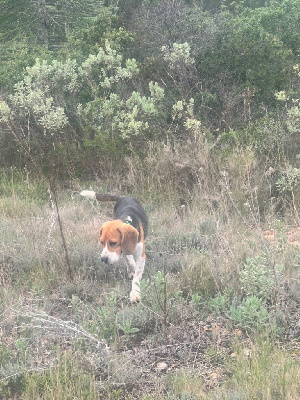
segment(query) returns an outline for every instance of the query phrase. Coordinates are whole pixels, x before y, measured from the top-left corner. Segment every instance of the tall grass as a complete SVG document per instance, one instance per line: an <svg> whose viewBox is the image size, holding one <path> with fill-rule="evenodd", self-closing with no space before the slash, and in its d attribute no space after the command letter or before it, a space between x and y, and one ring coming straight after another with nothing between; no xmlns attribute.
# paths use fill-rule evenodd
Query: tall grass
<svg viewBox="0 0 300 400"><path fill-rule="evenodd" d="M99 393L97 392L96 383L94 375L80 368L74 357L70 357L67 353L60 354L59 352L56 366L40 373L33 373L27 372L24 377L23 382L24 389L22 393L22 400L39 399L49 400L54 399L61 400L78 398L79 399L95 400L99 398Z"/></svg>
<svg viewBox="0 0 300 400"><path fill-rule="evenodd" d="M300 364L293 361L288 353L283 350L277 345L264 338L255 343L250 343L247 347L238 345L234 355L235 361L228 366L231 376L226 384L215 392L214 398L219 398L229 400L238 399L253 400L258 398L266 400L271 400L275 399L284 400L296 400L299 396L299 372Z"/></svg>
<svg viewBox="0 0 300 400"><path fill-rule="evenodd" d="M274 399L296 399L299 387L296 378L300 369L296 352L281 350L279 340L287 348L293 348L299 335L299 250L295 228L292 246L289 242L290 225L294 222L294 207L285 207L285 217L276 213L275 201L272 196L270 177L263 173L253 151L240 149L228 158L203 142L194 141L182 145L152 146L145 160L127 160L127 174L113 184L110 176L106 182L95 180L92 188L104 192L109 187L114 193L134 195L142 202L149 216L150 227L146 245L147 261L142 287L144 291L141 304L132 307L129 302L130 281L126 278L126 265L123 261L109 269L100 262L97 235L100 225L111 217L113 205L95 203L79 197L75 192L87 187L85 182L70 181L68 189L58 188L59 215L74 277L70 281L56 207L46 185L21 175L2 175L0 205L1 220L0 263L0 396L27 398L56 398L185 399ZM271 241L264 237L264 229L274 228L275 234ZM161 357L166 365L161 371L158 367Z"/></svg>

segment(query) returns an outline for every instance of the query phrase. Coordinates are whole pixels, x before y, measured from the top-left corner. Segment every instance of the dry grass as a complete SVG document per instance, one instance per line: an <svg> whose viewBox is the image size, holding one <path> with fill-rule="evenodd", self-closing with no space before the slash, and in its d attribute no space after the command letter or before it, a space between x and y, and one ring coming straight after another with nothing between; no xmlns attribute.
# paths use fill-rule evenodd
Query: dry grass
<svg viewBox="0 0 300 400"><path fill-rule="evenodd" d="M255 343L251 343L246 347L238 345L236 352L231 356L235 359L235 363L230 367L232 375L228 382L221 388L216 391L215 398L230 399L253 399L260 398L266 400L278 399L285 400L296 400L299 396L299 363L293 362L288 353L283 350L278 346L270 343L265 338Z"/></svg>
<svg viewBox="0 0 300 400"><path fill-rule="evenodd" d="M56 211L51 197L33 182L14 186L10 182L0 199L1 224L0 262L0 397L49 398L58 392L58 398L123 399L248 399L297 398L299 366L299 348L296 343L299 336L299 248L289 243L290 225L283 221L279 223L271 205L264 203L264 215L260 206L264 184L252 152L240 150L228 165L220 159L218 165L209 149L193 146L175 149L165 148L149 154L147 170L131 160L128 179L119 183L114 192L129 192L141 200L149 215L150 227L147 243L147 261L142 304L131 306L128 300L130 284L126 277L125 262L108 269L100 263L97 236L99 225L111 216L112 204L96 204L80 198L71 191L59 191L58 202L61 221L74 279L70 280ZM258 334L243 325L243 314L237 327L230 313L233 307L248 316L244 300L248 298L241 282L250 282L244 271L247 260L258 260L260 256L267 265L257 265L258 274L268 270L266 287L272 291L271 300L259 299L267 313L263 343ZM262 233L271 226L276 230L273 241L266 239ZM74 190L82 188L74 182ZM93 186L102 188L100 181ZM282 351L279 342L287 349ZM26 194L21 190L25 184Z"/></svg>

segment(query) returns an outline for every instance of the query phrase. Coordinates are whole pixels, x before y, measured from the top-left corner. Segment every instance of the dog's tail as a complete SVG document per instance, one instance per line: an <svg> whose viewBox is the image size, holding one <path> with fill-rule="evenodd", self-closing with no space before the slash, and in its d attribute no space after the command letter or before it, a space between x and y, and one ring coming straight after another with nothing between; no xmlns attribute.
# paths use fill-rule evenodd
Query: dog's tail
<svg viewBox="0 0 300 400"><path fill-rule="evenodd" d="M84 190L80 192L80 196L81 195L88 198L99 201L118 201L121 197L116 195L108 194L100 194L95 192L91 190Z"/></svg>

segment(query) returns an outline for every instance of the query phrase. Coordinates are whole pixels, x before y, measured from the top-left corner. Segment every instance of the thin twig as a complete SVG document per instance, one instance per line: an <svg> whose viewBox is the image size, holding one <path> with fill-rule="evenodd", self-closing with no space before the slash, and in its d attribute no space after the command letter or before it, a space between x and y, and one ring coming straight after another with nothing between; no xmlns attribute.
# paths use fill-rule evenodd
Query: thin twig
<svg viewBox="0 0 300 400"><path fill-rule="evenodd" d="M56 191L50 181L50 189L53 196L55 207L56 208L57 218L60 230L60 233L64 250L65 258L67 264L69 277L72 282L74 279L74 272L70 262L67 246L63 229L62 222L60 215L57 198L56 193Z"/></svg>

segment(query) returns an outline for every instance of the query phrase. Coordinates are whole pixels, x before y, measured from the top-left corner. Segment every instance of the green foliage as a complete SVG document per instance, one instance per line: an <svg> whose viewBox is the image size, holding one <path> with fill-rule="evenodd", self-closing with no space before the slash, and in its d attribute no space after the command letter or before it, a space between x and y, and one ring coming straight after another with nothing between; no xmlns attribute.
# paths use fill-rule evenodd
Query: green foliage
<svg viewBox="0 0 300 400"><path fill-rule="evenodd" d="M200 311L205 303L205 301L202 295L201 294L193 293L191 296L192 303L195 309L199 311Z"/></svg>
<svg viewBox="0 0 300 400"><path fill-rule="evenodd" d="M167 280L166 282L167 277L160 271L158 271L157 275L153 276L151 280L146 280L144 279L140 281L138 285L139 287L142 302L157 312L165 312L168 310L164 310L164 305L165 301L169 301L170 295L169 291L166 290Z"/></svg>
<svg viewBox="0 0 300 400"><path fill-rule="evenodd" d="M97 334L99 338L103 338L108 340L113 343L118 333L117 331L118 329L116 317L117 310L116 297L114 293L112 293L107 300L106 304L102 306L97 307L97 309L93 319L88 325L88 328L90 332Z"/></svg>
<svg viewBox="0 0 300 400"><path fill-rule="evenodd" d="M77 30L83 29L91 24L96 16L103 9L103 2L100 0L89 0L81 1L75 0L71 2L60 0L51 0L46 2L38 0L17 2L9 0L1 0L0 35L1 50L0 61L0 86L7 89L11 92L13 84L20 80L23 70L27 67L33 65L36 58L45 59L51 59L59 57L60 51L66 41L68 35Z"/></svg>
<svg viewBox="0 0 300 400"><path fill-rule="evenodd" d="M101 103L105 112L103 112L104 116L110 116L112 111L106 102L107 97L115 98L119 95L112 93L114 86L121 81L129 79L138 72L135 60L126 60L126 66L122 68L122 58L107 44L106 49L100 49L96 56L89 56L79 68L75 60L68 60L64 62L54 61L50 63L38 60L33 67L27 67L24 79L15 86L15 94L10 97L10 101L1 103L0 109L2 122L29 156L31 152L33 157L37 157L36 162L41 157L46 164L44 152L55 153L61 144L65 146L70 134L70 128L74 124L79 126L84 118L92 119L91 127L98 129L99 120L98 116ZM127 123L122 120L122 116L127 118L127 113L123 112L119 118L119 124L123 134L135 132L135 125L140 126L141 122L133 120L136 116L135 108L138 101L144 109L150 108L135 91L126 103L128 108L132 109L132 114ZM73 95L77 95L82 98L86 98L84 107L78 103L78 99L74 100ZM16 130L15 125L19 125L24 132L22 135ZM73 138L68 146L70 150L72 141L75 145L80 139ZM157 92L155 84L152 89ZM100 76L97 71L101 71Z"/></svg>
<svg viewBox="0 0 300 400"><path fill-rule="evenodd" d="M285 90L275 93L275 96L277 100L285 105L287 129L291 135L299 132L300 128L299 120L300 112L300 107L299 90L295 92L296 91L283 91ZM300 78L300 65L296 64L293 69L294 70L295 82L296 85L299 86Z"/></svg>
<svg viewBox="0 0 300 400"><path fill-rule="evenodd" d="M41 46L33 46L33 42L28 42L26 38L22 37L7 43L8 42L1 44L0 83L0 87L8 93L12 93L14 84L21 80L24 74L26 67L33 65L37 58L47 59L51 59L51 55L48 50Z"/></svg>
<svg viewBox="0 0 300 400"><path fill-rule="evenodd" d="M261 23L265 30L271 34L279 38L287 48L291 50L295 56L299 51L299 39L300 35L299 16L299 4L298 0L285 0L278 2L273 0L265 8L260 10Z"/></svg>
<svg viewBox="0 0 300 400"><path fill-rule="evenodd" d="M105 7L98 11L99 15L89 25L79 29L78 28L70 33L67 38L67 41L64 47L61 51L64 55L66 53L71 58L75 57L78 61L82 61L91 54L96 54L101 47L104 47L107 40L112 44L113 48L119 52L124 49L133 41L133 36L131 32L126 30L121 26L119 26L118 18L112 8L107 8Z"/></svg>
<svg viewBox="0 0 300 400"><path fill-rule="evenodd" d="M103 1L99 0L86 0L82 1L76 0L70 2L63 0L51 0L46 2L37 0L31 1L26 0L21 3L17 3L11 0L1 0L1 8L2 12L0 22L0 41L7 41L25 36L29 40L34 40L38 43L48 46L56 46L65 41L67 34L69 30L89 24L99 12L103 5Z"/></svg>
<svg viewBox="0 0 300 400"><path fill-rule="evenodd" d="M1 11L0 26L0 41L5 42L9 41L15 38L21 38L25 31L28 37L33 40L34 35L37 34L38 26L38 20L35 7L37 3L27 0L17 3L12 0L1 0L0 4L2 12ZM39 40L38 36L36 39Z"/></svg>
<svg viewBox="0 0 300 400"><path fill-rule="evenodd" d="M128 320L118 324L118 327L125 335L126 336L139 332L139 329L132 326L132 321Z"/></svg>
<svg viewBox="0 0 300 400"><path fill-rule="evenodd" d="M85 371L80 367L79 362L70 357L66 354L59 354L57 364L54 368L44 371L40 374L36 373L26 373L23 380L24 384L24 390L22 394L22 399L27 400L34 398L52 399L54 398L58 400L77 398L92 400L96 400L99 395L96 390L95 377L89 372Z"/></svg>
<svg viewBox="0 0 300 400"><path fill-rule="evenodd" d="M165 113L174 113L173 119L174 133L182 126L187 131L197 135L201 124L194 116L194 99L182 103L177 101L170 111L164 107L165 90L155 82L149 82L147 90L149 95L145 96L129 87L134 78L139 74L136 59L125 59L106 42L105 47L99 49L96 55L90 54L80 65L74 60L48 62L37 59L35 65L26 68L24 79L15 85L15 92L8 100L0 102L0 120L17 144L25 157L40 166L60 165L60 169L66 168L67 157L73 158L74 150L78 145L82 146L84 136L88 140L103 136L108 143L118 139L135 146L135 137L154 134L156 125L162 118ZM185 54L184 63L188 61ZM52 160L56 157L57 161Z"/></svg>
<svg viewBox="0 0 300 400"><path fill-rule="evenodd" d="M173 48L169 51L167 47L166 46L162 46L162 52L164 60L167 62L170 69L175 70L179 67L179 68L183 66L185 67L193 65L195 61L191 55L191 48L189 44L187 43L177 44L179 43L173 43Z"/></svg>
<svg viewBox="0 0 300 400"><path fill-rule="evenodd" d="M44 145L44 149L49 149L50 143L57 142L61 134L68 124L68 120L64 109L66 105L63 99L62 93L73 93L76 89L76 82L77 76L75 70L76 63L72 60L65 63L54 61L51 63L37 59L34 67L27 67L24 79L15 85L15 92L7 103L1 102L0 116L2 121L13 130L14 135L19 137L20 142L24 141L10 124L18 124L26 130L26 136L25 141L30 150L31 142L35 143L36 139L43 138ZM43 148L42 144L39 145Z"/></svg>
<svg viewBox="0 0 300 400"><path fill-rule="evenodd" d="M152 97L141 96L138 92L133 92L128 100L121 100L119 96L112 93L108 100L104 101L102 108L102 114L105 126L111 126L111 134L119 133L119 136L123 139L133 138L135 136L142 134L149 129L149 124L150 118L152 118L158 114L158 110L156 104L163 96L163 90L156 84L150 82L149 87Z"/></svg>
<svg viewBox="0 0 300 400"><path fill-rule="evenodd" d="M263 108L267 105L269 113L275 106L273 92L288 86L292 75L292 65L297 62L297 56L299 48L299 2L292 0L282 2L249 1L237 2L231 1L207 5L204 1L201 5L188 1L169 4L165 2L144 2L125 23L127 30L132 29L136 34L131 52L137 60L142 60L143 72L148 79L162 80L168 89L167 99L180 93L180 100L187 101L189 96L195 99L196 111L196 118L217 129L228 130L248 123L265 113ZM293 16L289 16L289 6L293 11ZM168 70L163 66L162 60L168 65Z"/></svg>
<svg viewBox="0 0 300 400"><path fill-rule="evenodd" d="M263 301L269 301L274 298L274 294L276 293L276 275L277 267L275 266L271 268L265 258L257 256L258 257L250 258L246 259L243 270L241 270L239 278L242 285L243 290L247 296L255 296Z"/></svg>
<svg viewBox="0 0 300 400"><path fill-rule="evenodd" d="M235 324L243 330L253 332L258 331L264 331L268 317L268 311L264 308L263 303L261 299L254 295L246 298L243 301L239 306L231 306L229 316Z"/></svg>
<svg viewBox="0 0 300 400"><path fill-rule="evenodd" d="M251 91L249 102L253 96L266 101L270 101L275 90L283 87L288 81L291 71L293 59L291 51L285 47L280 38L269 33L265 30L260 21L260 11L255 10L251 13L246 12L236 17L229 14L224 14L225 20L225 32L221 30L220 34L226 35L226 40L221 42L222 43L217 52L211 60L211 67L214 68L214 64L219 68L221 59L223 63L222 67L225 67L232 72L234 79L239 84L241 89L245 91L249 90ZM247 96L246 91L243 96Z"/></svg>
<svg viewBox="0 0 300 400"><path fill-rule="evenodd" d="M229 298L225 295L220 294L222 293L218 293L216 297L210 299L209 302L209 307L214 313L221 314L225 313L225 312L228 308Z"/></svg>
<svg viewBox="0 0 300 400"><path fill-rule="evenodd" d="M48 164L47 171L54 165L54 173L68 169L68 173L86 170L88 156L103 161L106 156L106 149L114 149L121 160L124 147L139 157L145 153L145 140L187 140L197 137L203 139L215 137L224 131L223 138L228 135L226 144L231 147L238 141L254 146L262 154L269 156L281 151L280 146L291 147L292 137L299 129L299 105L294 73L292 66L296 64L299 51L299 2L295 0L276 2L253 1L233 2L211 5L184 1L170 4L157 1L105 2L96 0L74 1L25 2L18 6L9 0L2 0L3 14L0 20L0 42L5 43L4 50L0 57L0 81L6 89L1 95L1 134L4 145L1 151L1 162L8 166L11 158L5 153L14 154L10 164L29 165L37 157L39 163ZM276 90L286 94L287 109L281 108L281 114L276 115L278 103L273 96ZM116 159L112 151L108 151L108 158ZM289 88L294 88L294 96L289 94ZM122 143L117 150L116 141ZM92 145L86 150L84 143ZM281 118L284 111L286 123Z"/></svg>
<svg viewBox="0 0 300 400"><path fill-rule="evenodd" d="M125 67L122 66L123 61L123 57L114 50L107 41L104 47L99 49L98 53L95 55L91 54L81 65L79 68L79 75L83 82L83 86L89 94L92 100L94 100L101 95L105 98L115 85L117 83L124 80L131 79L134 75L138 73L138 68L135 59L127 59L125 62Z"/></svg>
<svg viewBox="0 0 300 400"><path fill-rule="evenodd" d="M172 287L169 276L164 272L158 271L156 275L152 276L151 279L142 279L138 284L140 292L142 305L143 306L147 307L145 308L155 314L158 318L156 322L157 325L162 325L166 328L168 323L177 319L178 317L178 309L173 305L177 302L179 305L184 298L181 297L182 293L180 289Z"/></svg>
<svg viewBox="0 0 300 400"><path fill-rule="evenodd" d="M11 98L12 107L16 112L15 116L23 119L21 123L28 122L28 126L27 130L29 137L31 130L30 122L32 121L38 131L51 135L58 134L66 125L68 121L63 108L59 105L56 105L53 95L57 96L59 90L74 90L74 70L75 66L74 62L69 62L65 64L55 61L49 65L46 61L37 60L34 66L27 68L27 75L23 81L15 85L15 93Z"/></svg>
<svg viewBox="0 0 300 400"><path fill-rule="evenodd" d="M229 378L225 384L216 389L214 398L219 399L230 400L237 399L241 400L256 399L277 399L284 400L288 398L293 399L298 397L299 389L299 385L297 377L299 373L299 362L294 362L288 353L279 345L263 337L248 346L237 344L234 355L235 361L229 368L230 374Z"/></svg>
<svg viewBox="0 0 300 400"><path fill-rule="evenodd" d="M281 193L288 193L297 189L298 185L299 185L300 173L300 169L295 167L290 166L289 164L286 169L282 172L282 176L276 182L276 186Z"/></svg>

